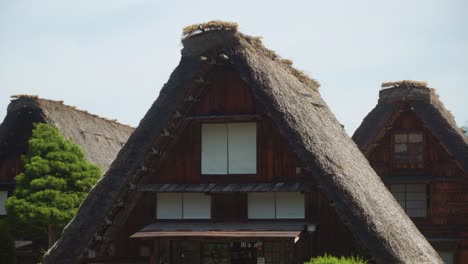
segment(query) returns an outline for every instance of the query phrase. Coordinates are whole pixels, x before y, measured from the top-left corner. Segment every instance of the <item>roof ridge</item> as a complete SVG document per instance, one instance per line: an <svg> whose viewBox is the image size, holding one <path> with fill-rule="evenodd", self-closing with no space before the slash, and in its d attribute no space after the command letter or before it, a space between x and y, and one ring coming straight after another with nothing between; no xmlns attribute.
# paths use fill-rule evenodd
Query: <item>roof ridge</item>
<svg viewBox="0 0 468 264"><path fill-rule="evenodd" d="M127 127L133 129L135 128L132 126L118 122L117 119L111 119L94 114L91 113L86 110L80 109L75 106L65 104L63 100L55 100L43 98L37 95L20 94L16 95L10 95L11 101L18 100L23 98L46 101L60 104L64 106L75 110L79 112L81 112L90 116L95 117L104 121Z"/></svg>
<svg viewBox="0 0 468 264"><path fill-rule="evenodd" d="M410 87L413 88L419 87L420 88L429 88L428 85L428 83L424 81L408 80L401 80L399 81L394 81L386 82L382 82L381 87L383 89L393 88L402 87L404 86L410 88Z"/></svg>
<svg viewBox="0 0 468 264"><path fill-rule="evenodd" d="M316 80L307 75L304 71L297 69L293 66L293 61L290 59L283 58L274 51L268 48L263 45L261 36L251 36L238 31L238 24L235 22L229 22L217 20L190 25L183 29L182 37L182 41L185 47L186 41L205 34L224 31L225 32L230 32L247 41L247 43L251 45L255 48L260 49L265 56L278 64L288 71L300 81L308 86L312 86L313 90L318 90L320 83Z"/></svg>
<svg viewBox="0 0 468 264"><path fill-rule="evenodd" d="M212 21L201 23L194 24L187 26L183 28L182 39L187 39L205 32L212 31L228 31L237 32L238 26L239 25L235 22L230 22L218 20L212 20Z"/></svg>

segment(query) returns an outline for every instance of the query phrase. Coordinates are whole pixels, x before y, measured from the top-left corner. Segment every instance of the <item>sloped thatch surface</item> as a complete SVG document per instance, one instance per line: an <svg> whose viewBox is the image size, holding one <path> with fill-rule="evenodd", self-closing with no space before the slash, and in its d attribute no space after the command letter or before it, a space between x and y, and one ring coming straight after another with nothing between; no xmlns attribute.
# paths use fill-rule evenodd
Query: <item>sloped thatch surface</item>
<svg viewBox="0 0 468 264"><path fill-rule="evenodd" d="M104 219L115 219L131 210L131 202L138 194L131 189L144 176L149 164L153 164L164 156L154 155L155 151L164 153L170 145L163 132L175 133L183 121L180 117L187 113L191 101L199 95L205 81L209 79L210 70L221 65L229 65L239 72L267 113L274 121L291 146L312 173L315 180L334 204L339 215L377 263L442 263L437 254L403 211L375 173L357 147L346 134L317 91L318 83L310 78L303 78L291 67L261 45L257 38L248 37L236 31L212 30L192 35L184 40L181 60L155 102L118 156L108 172L113 177L104 177L89 194L76 216L65 229L60 240L45 255L45 263L55 263L59 260L68 263L82 262L85 248L95 245L95 237L112 234ZM123 200L129 203L127 208L120 208L117 204Z"/></svg>
<svg viewBox="0 0 468 264"><path fill-rule="evenodd" d="M379 94L380 97L377 105L364 119L360 126L355 132L352 138L366 156L372 149L372 144L377 141L383 136L385 127L388 122L397 116L399 111L402 106L409 106L422 120L433 134L446 148L450 155L454 157L465 171L468 172L468 139L457 125L452 115L443 105L434 89L428 88L424 82L415 82L421 85L412 85L405 81L400 84L387 89L381 90Z"/></svg>
<svg viewBox="0 0 468 264"><path fill-rule="evenodd" d="M133 131L132 127L120 124L114 121L97 116L64 104L60 101L42 99L36 96L21 95L19 96L14 96L12 101L8 107L8 111L4 121L0 126L0 157L6 156L9 151L13 151L17 147L11 138L20 133L22 128L31 127L32 122L42 122L50 124L58 129L66 138L71 140L80 146L85 153L88 160L101 168L104 173L107 170L117 154Z"/></svg>

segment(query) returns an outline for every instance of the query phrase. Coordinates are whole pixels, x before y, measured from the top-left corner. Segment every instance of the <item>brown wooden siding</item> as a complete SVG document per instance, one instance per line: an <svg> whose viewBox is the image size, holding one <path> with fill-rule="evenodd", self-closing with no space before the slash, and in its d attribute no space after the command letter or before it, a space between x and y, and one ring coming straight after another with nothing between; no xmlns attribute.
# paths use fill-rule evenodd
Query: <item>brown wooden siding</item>
<svg viewBox="0 0 468 264"><path fill-rule="evenodd" d="M247 197L246 193L235 193L231 194L212 194L212 220L216 222L243 222L247 221Z"/></svg>
<svg viewBox="0 0 468 264"><path fill-rule="evenodd" d="M8 159L3 161L0 165L0 182L10 182L14 181L15 176L22 172L23 169L20 157L13 157L15 158Z"/></svg>
<svg viewBox="0 0 468 264"><path fill-rule="evenodd" d="M169 152L167 157L159 168L156 168L156 175L149 179L149 183L193 183L216 182L257 182L280 181L298 181L310 178L305 171L295 169L301 167L299 160L280 133L271 119L263 114L261 106L255 102L254 98L246 84L242 81L238 75L232 72L222 72L213 81L198 104L194 108L190 116L210 116L257 115L261 118L249 118L241 122L257 122L257 163L257 175L213 176L201 175L201 122L234 122L230 118L210 120L189 120L187 125L181 135L177 138L173 148Z"/></svg>
<svg viewBox="0 0 468 264"><path fill-rule="evenodd" d="M143 184L170 183L231 183L254 182L302 182L312 187L314 186L309 173L301 168L301 163L271 119L263 113L263 109L255 100L248 87L237 74L231 71L220 71L205 92L201 99L188 115L185 128L174 140L173 145L160 165L154 164L153 172ZM257 175L225 175L211 176L201 175L201 122L230 122L239 121L239 117L244 122L257 122ZM287 253L289 258L300 258L307 259L311 256L315 256L326 253L338 255L360 254L351 234L339 218L334 209L318 188L312 188L312 191L305 194L305 222L317 224L317 232L310 234L306 232L296 245L291 241L279 241L284 245L288 245ZM155 214L156 198L153 193L152 197L143 195L137 203L135 208L121 228L118 237L112 238L117 241L117 251L120 257L136 257L138 253L138 238L134 240L127 238L143 226L153 223ZM212 203L211 219L206 221L221 222L247 222L247 193L243 193L211 193ZM152 239L155 254L163 247L171 247L170 239ZM196 241L205 241L206 238L191 238ZM223 238L225 242L230 238Z"/></svg>
<svg viewBox="0 0 468 264"><path fill-rule="evenodd" d="M137 207L136 205L131 213L129 218L127 222L121 223L117 223L117 226L113 228L119 228L119 232L117 232L117 236L110 239L110 241L115 242L116 250L116 257L139 257L139 247L142 242L135 239L130 239L129 237L150 223L152 223L154 219L156 207L156 198L155 194L145 194L140 197ZM107 255L105 248L101 248L101 255Z"/></svg>
<svg viewBox="0 0 468 264"><path fill-rule="evenodd" d="M459 250L457 254L458 263L468 263L468 239L461 232L462 227L468 224L468 176L457 163L449 154L442 144L435 138L431 132L418 117L414 112L408 110L400 113L398 117L385 133L382 138L373 151L369 154L368 158L372 166L381 177L391 178L393 176L403 176L409 179L413 176L427 176L431 178L429 185L429 206L427 212L427 217L423 219L413 219L416 225L423 234L429 238L447 238L451 239L455 238L460 239ZM403 131L422 131L424 136L424 168L397 168L392 164L393 154L392 135L396 132L401 132ZM435 245L436 250L439 247Z"/></svg>

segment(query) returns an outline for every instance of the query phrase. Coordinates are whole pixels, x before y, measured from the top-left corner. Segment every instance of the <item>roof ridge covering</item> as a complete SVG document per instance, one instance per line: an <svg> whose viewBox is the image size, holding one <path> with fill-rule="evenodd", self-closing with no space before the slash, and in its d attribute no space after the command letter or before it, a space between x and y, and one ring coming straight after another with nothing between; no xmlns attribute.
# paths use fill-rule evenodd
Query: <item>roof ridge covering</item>
<svg viewBox="0 0 468 264"><path fill-rule="evenodd" d="M316 80L308 76L304 71L296 69L293 65L293 61L290 59L286 59L279 56L276 52L265 47L262 42L262 37L258 36L250 36L239 32L237 23L220 21L216 20L205 23L191 25L184 28L182 41L184 48L181 54L201 55L202 51L210 50L216 46L214 45L224 46L237 43L242 39L246 41L273 61L277 62L282 67L287 70L299 80L314 90L318 90L321 84ZM212 33L216 31L220 33L227 33L222 41L218 40L208 45L200 46L200 41L197 41L197 37L201 37L204 35Z"/></svg>

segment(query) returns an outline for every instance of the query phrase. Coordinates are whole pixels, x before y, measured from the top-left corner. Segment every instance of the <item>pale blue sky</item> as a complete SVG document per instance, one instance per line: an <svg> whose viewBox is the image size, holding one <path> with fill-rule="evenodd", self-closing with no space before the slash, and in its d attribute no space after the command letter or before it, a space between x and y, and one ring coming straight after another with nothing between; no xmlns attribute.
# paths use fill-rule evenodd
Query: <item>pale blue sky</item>
<svg viewBox="0 0 468 264"><path fill-rule="evenodd" d="M383 1L378 0L328 1L159 1L127 0L90 0L70 1L58 0L36 1L4 1L0 2L0 120L4 118L11 94L35 94L45 98L63 100L69 104L109 118L115 118L124 123L136 126L158 95L159 91L180 59L180 40L182 28L187 25L217 19L239 22L241 32L262 36L265 45L283 57L292 59L296 68L303 70L322 84L321 94L351 135L364 117L376 105L381 82L408 79L427 81L431 87L436 88L447 108L452 111L459 125L464 125L468 120L467 100L468 96L468 1L445 0Z"/></svg>

